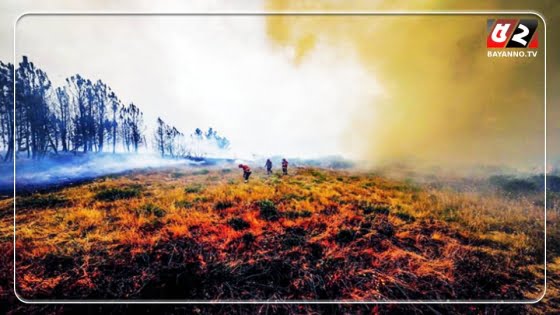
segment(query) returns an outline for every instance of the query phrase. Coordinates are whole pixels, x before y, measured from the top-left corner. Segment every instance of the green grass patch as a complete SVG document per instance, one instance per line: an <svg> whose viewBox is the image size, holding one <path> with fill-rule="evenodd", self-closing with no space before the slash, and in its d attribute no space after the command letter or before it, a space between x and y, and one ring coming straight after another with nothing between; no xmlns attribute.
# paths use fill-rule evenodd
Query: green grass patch
<svg viewBox="0 0 560 315"><path fill-rule="evenodd" d="M197 196L193 199L193 203L201 203L208 202L209 200L209 198L205 196Z"/></svg>
<svg viewBox="0 0 560 315"><path fill-rule="evenodd" d="M278 219L279 215L279 213L275 205L272 201L268 200L262 200L258 202L258 206L260 211L260 216L264 219L270 221L274 221Z"/></svg>
<svg viewBox="0 0 560 315"><path fill-rule="evenodd" d="M312 216L312 212L308 210L299 210L301 211L295 210L289 210L291 211L287 211L283 212L284 216L289 219L306 218L308 218Z"/></svg>
<svg viewBox="0 0 560 315"><path fill-rule="evenodd" d="M415 217L408 213L400 210L396 212L393 215L404 221L407 223L411 223L415 221L416 220Z"/></svg>
<svg viewBox="0 0 560 315"><path fill-rule="evenodd" d="M200 184L192 184L184 188L185 193L199 193L203 191L204 190L204 186Z"/></svg>
<svg viewBox="0 0 560 315"><path fill-rule="evenodd" d="M60 207L68 205L69 200L64 197L52 194L46 195L36 195L29 197L24 198L16 197L16 207L22 209L40 209L53 208Z"/></svg>
<svg viewBox="0 0 560 315"><path fill-rule="evenodd" d="M193 172L193 175L206 175L210 173L211 172L207 169L200 169L202 170L197 170Z"/></svg>
<svg viewBox="0 0 560 315"><path fill-rule="evenodd" d="M185 173L177 172L173 172L172 174L171 172L171 177L175 179L177 179L185 176L186 175Z"/></svg>
<svg viewBox="0 0 560 315"><path fill-rule="evenodd" d="M378 214L387 215L389 214L391 210L390 206L386 204L373 203L365 202L367 203L362 203L357 206L362 210L365 215L374 214Z"/></svg>
<svg viewBox="0 0 560 315"><path fill-rule="evenodd" d="M156 205L151 203L147 203L137 209L137 214L142 215L153 215L159 218L160 218L166 215L167 211Z"/></svg>
<svg viewBox="0 0 560 315"><path fill-rule="evenodd" d="M174 205L178 208L186 208L184 209L191 208L193 206L193 202L192 202L185 200L177 200L179 201L175 201Z"/></svg>
<svg viewBox="0 0 560 315"><path fill-rule="evenodd" d="M141 188L137 186L131 186L124 188L110 188L101 190L95 194L94 199L101 201L114 201L122 199L129 199L141 196Z"/></svg>

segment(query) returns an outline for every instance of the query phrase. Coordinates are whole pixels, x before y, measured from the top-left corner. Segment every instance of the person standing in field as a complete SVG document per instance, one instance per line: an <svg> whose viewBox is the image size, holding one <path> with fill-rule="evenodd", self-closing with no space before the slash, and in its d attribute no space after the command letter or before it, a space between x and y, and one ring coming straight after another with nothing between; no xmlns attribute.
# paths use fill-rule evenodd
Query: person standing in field
<svg viewBox="0 0 560 315"><path fill-rule="evenodd" d="M252 172L251 171L250 167L248 165L240 164L237 166L240 168L242 168L243 172L243 178L245 183L247 183L250 176Z"/></svg>
<svg viewBox="0 0 560 315"><path fill-rule="evenodd" d="M286 158L282 159L282 167L283 175L288 175L288 164L289 164L287 160L285 159Z"/></svg>
<svg viewBox="0 0 560 315"><path fill-rule="evenodd" d="M267 171L267 175L273 174L272 173L272 163L270 159L267 159L266 163L265 164L266 169Z"/></svg>

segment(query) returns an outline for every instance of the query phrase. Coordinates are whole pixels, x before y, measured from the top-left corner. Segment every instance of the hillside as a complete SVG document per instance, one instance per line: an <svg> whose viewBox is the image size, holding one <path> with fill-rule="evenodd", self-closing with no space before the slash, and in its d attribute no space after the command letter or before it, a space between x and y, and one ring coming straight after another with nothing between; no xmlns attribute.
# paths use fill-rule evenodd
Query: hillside
<svg viewBox="0 0 560 315"><path fill-rule="evenodd" d="M498 192L458 192L444 185L415 184L411 181L390 180L373 173L306 168L293 169L290 176L266 175L258 169L247 184L243 183L237 169L205 169L169 168L139 171L117 176L109 176L68 188L19 197L17 201L17 269L19 294L30 299L52 298L67 299L85 298L114 299L144 298L159 299L221 300L255 299L260 300L328 300L485 299L531 299L539 296L542 289L542 196L537 193L514 198ZM0 202L4 214L11 208L11 199Z"/></svg>

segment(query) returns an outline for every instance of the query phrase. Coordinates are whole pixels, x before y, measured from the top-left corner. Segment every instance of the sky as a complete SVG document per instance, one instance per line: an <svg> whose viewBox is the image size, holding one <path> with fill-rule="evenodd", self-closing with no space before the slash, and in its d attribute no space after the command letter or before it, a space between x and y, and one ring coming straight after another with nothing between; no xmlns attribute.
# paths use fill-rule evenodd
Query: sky
<svg viewBox="0 0 560 315"><path fill-rule="evenodd" d="M373 74L364 69L351 50L325 43L300 65L293 62L295 52L294 48L278 46L266 34L266 17L258 16L209 17L191 16L93 16L38 16L28 15L18 21L16 32L16 55L27 55L38 66L48 73L55 86L64 85L64 78L77 73L94 80L102 79L126 102L134 102L144 111L146 125L154 125L158 116L188 135L198 127L204 129L212 127L231 141L231 154L242 157L276 155L311 158L330 155L355 156L345 145L345 131L352 128L351 124L357 110L382 92Z"/></svg>
<svg viewBox="0 0 560 315"><path fill-rule="evenodd" d="M24 54L46 71L55 84L61 84L64 78L76 73L108 83L125 102L133 102L144 110L148 126L158 115L188 134L194 128L212 126L232 141L232 153L239 156L251 154L309 157L340 155L362 160L381 161L418 158L440 164L455 162L490 163L532 167L539 164L543 157L544 111L543 49L535 60L487 59L485 45L486 17L457 18L395 17L210 17L48 17L26 16L17 23L17 54ZM187 5L179 2L133 2L86 1L79 5L69 1L31 2L2 2L2 24L25 11L61 10L128 11L168 12L173 11L300 11L412 9L421 10L486 9L524 9L519 2L485 1L477 7L471 2L458 2L451 7L434 2L334 1L289 1L191 2ZM558 23L559 6L543 3L532 9L544 11L549 23ZM560 130L556 121L549 119L549 143L555 143ZM558 97L558 91L549 92L549 117L560 117L557 109L550 106ZM0 60L11 60L10 45L0 47ZM0 34L3 42L12 36L5 26ZM556 50L558 46L549 36L549 49ZM551 73L548 81L558 82L558 75ZM559 154L554 146L549 148L549 155Z"/></svg>

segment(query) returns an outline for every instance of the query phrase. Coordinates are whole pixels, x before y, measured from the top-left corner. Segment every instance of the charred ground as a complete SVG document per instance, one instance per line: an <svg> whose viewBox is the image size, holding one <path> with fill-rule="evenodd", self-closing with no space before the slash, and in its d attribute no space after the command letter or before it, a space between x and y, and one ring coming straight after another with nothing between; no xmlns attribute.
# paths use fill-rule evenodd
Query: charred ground
<svg viewBox="0 0 560 315"><path fill-rule="evenodd" d="M81 185L17 198L17 285L19 294L30 299L52 298L69 299L150 299L233 300L242 299L283 300L489 299L530 299L538 297L542 291L543 259L543 218L542 195L538 190L520 193L515 183L515 195L497 185L495 191L476 192L476 187L459 192L444 185L417 184L412 181L391 180L373 173L309 168L296 168L290 176L256 174L248 184L243 183L236 169L222 168L199 169L167 168L104 177ZM7 213L13 202L5 199L1 204Z"/></svg>

